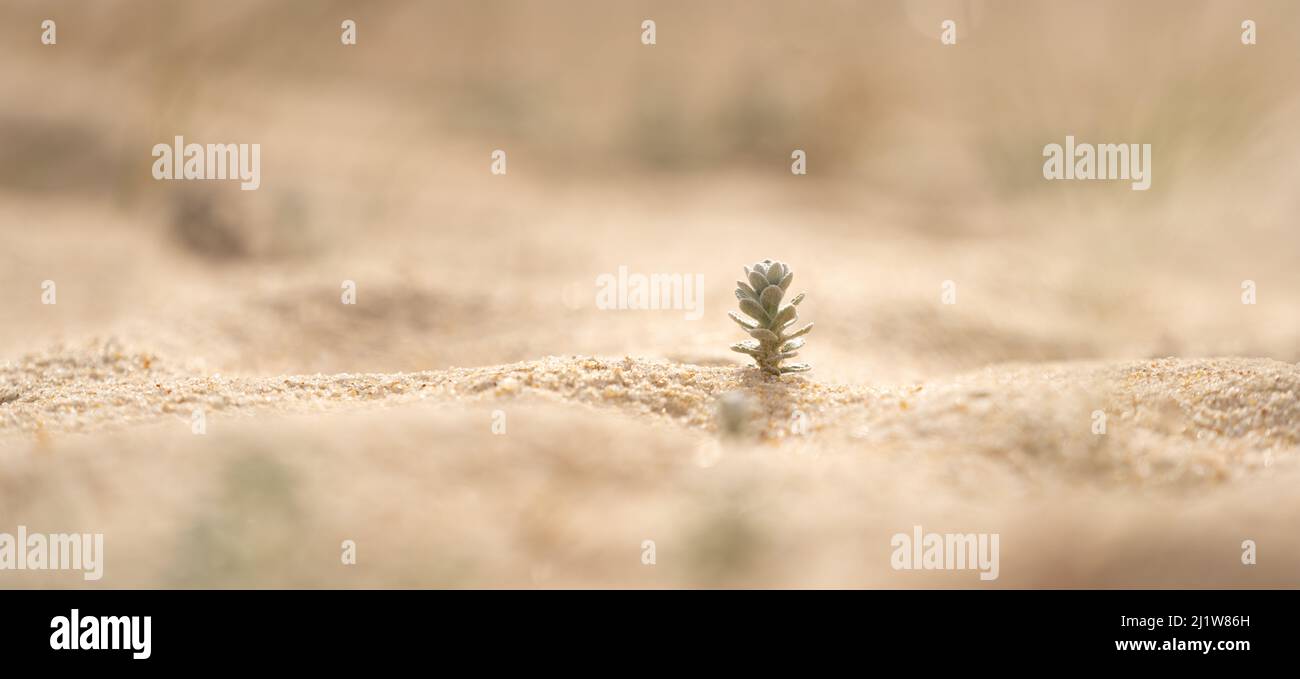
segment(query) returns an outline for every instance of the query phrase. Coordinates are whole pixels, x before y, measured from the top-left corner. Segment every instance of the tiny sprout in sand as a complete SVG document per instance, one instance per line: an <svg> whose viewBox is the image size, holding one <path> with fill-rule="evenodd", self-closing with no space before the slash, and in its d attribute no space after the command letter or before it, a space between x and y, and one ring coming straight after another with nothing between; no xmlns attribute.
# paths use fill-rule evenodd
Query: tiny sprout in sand
<svg viewBox="0 0 1300 679"><path fill-rule="evenodd" d="M785 263L769 260L764 260L750 267L745 267L747 281L737 281L736 293L740 309L749 319L729 311L729 316L735 321L753 338L733 345L731 349L751 356L765 373L776 375L807 371L812 366L802 363L781 366L781 362L797 355L797 351L806 341L801 337L811 331L812 323L792 332L786 333L797 321L796 306L805 298L802 292L783 307L781 302L793 279L793 273Z"/></svg>

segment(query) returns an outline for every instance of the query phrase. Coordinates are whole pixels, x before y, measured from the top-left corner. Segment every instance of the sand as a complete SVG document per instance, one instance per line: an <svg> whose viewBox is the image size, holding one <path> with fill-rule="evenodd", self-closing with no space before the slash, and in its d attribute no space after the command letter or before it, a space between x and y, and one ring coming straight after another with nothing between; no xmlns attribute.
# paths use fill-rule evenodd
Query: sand
<svg viewBox="0 0 1300 679"><path fill-rule="evenodd" d="M1267 518L1292 515L1298 504L1284 488L1296 479L1300 366L1261 358L1007 365L921 383L866 387L827 385L806 377L764 377L751 368L628 358L556 357L491 367L383 374L297 375L259 378L193 374L153 355L104 342L30 355L1 368L0 440L5 514L39 525L94 526L106 533L112 556L104 583L114 586L993 586L1294 585L1289 522ZM1003 544L999 580L981 583L970 573L892 571L888 538L915 525L931 530L998 532ZM1268 545L1268 560L1251 568L1239 564L1239 543L1247 538ZM81 584L55 574L20 573L14 582L60 586ZM358 566L338 564L343 539L361 545ZM719 415L723 396L745 405L737 422ZM655 565L640 563L645 539L655 541ZM1094 433L1094 410L1107 414L1105 434ZM195 434L193 412L204 413L203 433Z"/></svg>

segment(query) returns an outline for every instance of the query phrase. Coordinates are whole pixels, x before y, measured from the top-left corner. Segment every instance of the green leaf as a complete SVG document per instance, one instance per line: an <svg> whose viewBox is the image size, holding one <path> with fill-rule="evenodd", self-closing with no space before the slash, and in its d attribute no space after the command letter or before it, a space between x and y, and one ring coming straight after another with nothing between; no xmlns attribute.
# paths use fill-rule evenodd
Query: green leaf
<svg viewBox="0 0 1300 679"><path fill-rule="evenodd" d="M741 299L739 305L741 311L763 324L769 323L771 318L759 303L748 299Z"/></svg>
<svg viewBox="0 0 1300 679"><path fill-rule="evenodd" d="M783 295L783 291L777 286L773 285L766 288L762 291L759 300L766 311L770 314L776 313Z"/></svg>
<svg viewBox="0 0 1300 679"><path fill-rule="evenodd" d="M732 310L728 312L729 317L740 325L747 331L758 327L756 322L743 318Z"/></svg>

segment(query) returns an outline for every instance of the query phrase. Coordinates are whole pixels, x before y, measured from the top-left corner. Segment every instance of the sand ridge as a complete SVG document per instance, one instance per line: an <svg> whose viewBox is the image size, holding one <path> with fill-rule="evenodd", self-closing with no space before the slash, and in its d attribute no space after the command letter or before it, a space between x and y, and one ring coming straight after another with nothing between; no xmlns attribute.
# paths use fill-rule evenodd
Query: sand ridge
<svg viewBox="0 0 1300 679"><path fill-rule="evenodd" d="M1004 365L924 383L873 387L822 384L813 376L770 377L743 366L704 366L636 358L550 357L506 365L403 373L251 377L196 374L148 352L127 350L113 340L29 355L0 369L5 387L0 397L0 437L95 431L182 418L200 410L207 416L261 416L398 406L417 401L472 403L534 398L576 407L610 410L712 435L719 435L719 399L736 394L747 407L741 435L772 443L807 436L862 453L954 449L998 459L1033 474L1058 466L1136 480L1226 479L1294 457L1300 433L1300 367L1267 359L1166 359L1115 363L1073 362L1042 365ZM1104 436L1094 429L1099 417L1105 418Z"/></svg>
<svg viewBox="0 0 1300 679"><path fill-rule="evenodd" d="M889 392L816 383L799 378L769 379L748 368L690 365L635 358L554 357L500 366L383 374L294 375L260 378L197 374L146 352L126 350L112 340L72 350L61 348L29 355L0 368L6 386L0 432L88 431L150 421L167 415L186 414L201 408L207 413L267 413L322 410L371 403L390 405L431 398L484 400L530 395L623 410L634 414L656 416L685 426L709 429L714 426L714 401L719 394L742 389L752 394L771 418L787 417L795 410L821 414Z"/></svg>

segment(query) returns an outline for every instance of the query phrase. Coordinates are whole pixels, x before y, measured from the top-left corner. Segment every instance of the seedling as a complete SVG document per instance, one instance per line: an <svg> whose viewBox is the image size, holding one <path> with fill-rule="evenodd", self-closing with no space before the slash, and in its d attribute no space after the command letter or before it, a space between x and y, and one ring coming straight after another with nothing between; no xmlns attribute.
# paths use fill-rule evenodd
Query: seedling
<svg viewBox="0 0 1300 679"><path fill-rule="evenodd" d="M797 351L806 341L801 337L811 331L812 323L787 334L787 330L797 322L796 306L804 299L804 293L797 294L786 306L781 306L781 302L793 279L793 272L783 263L771 260L764 260L750 267L745 267L746 281L737 281L736 293L740 309L748 318L743 317L733 311L728 314L753 338L731 345L732 350L752 356L763 373L775 375L808 371L812 367L805 363L781 365L782 361L797 356Z"/></svg>

